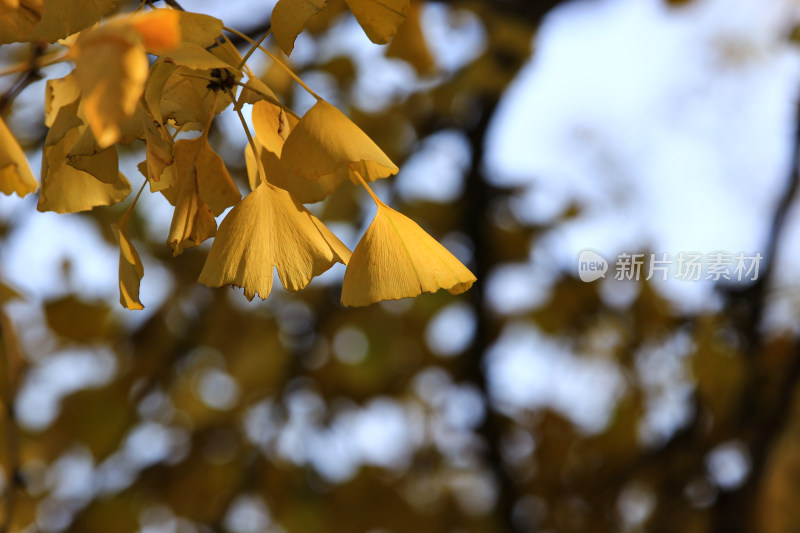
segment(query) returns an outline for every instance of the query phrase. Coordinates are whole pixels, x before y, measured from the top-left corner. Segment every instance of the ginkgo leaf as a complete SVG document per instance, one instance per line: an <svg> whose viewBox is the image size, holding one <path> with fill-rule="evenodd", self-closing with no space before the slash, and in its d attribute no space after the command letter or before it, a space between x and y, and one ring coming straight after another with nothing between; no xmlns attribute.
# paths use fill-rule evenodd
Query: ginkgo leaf
<svg viewBox="0 0 800 533"><path fill-rule="evenodd" d="M186 11L174 11L179 14L179 19L181 40L186 43L192 43L205 48L213 45L222 34L223 26L222 20L208 15Z"/></svg>
<svg viewBox="0 0 800 533"><path fill-rule="evenodd" d="M291 53L296 38L302 31L309 19L320 11L327 4L329 0L280 0L275 6L271 15L271 24L276 42L287 55Z"/></svg>
<svg viewBox="0 0 800 533"><path fill-rule="evenodd" d="M414 68L418 75L429 75L435 72L435 61L426 43L420 24L422 5L420 1L412 1L406 19L399 27L387 50L386 57L395 57L405 60Z"/></svg>
<svg viewBox="0 0 800 533"><path fill-rule="evenodd" d="M227 171L222 159L210 146L207 135L208 125L202 136L191 140L180 140L172 147L177 177L177 196L174 213L167 243L175 255L181 254L185 247L198 245L216 233L215 217L240 200L241 195Z"/></svg>
<svg viewBox="0 0 800 533"><path fill-rule="evenodd" d="M379 44L387 44L404 20L409 9L409 0L345 0L356 19L372 42ZM303 30L311 17L320 12L327 4L329 0L280 0L273 10L271 17L273 32L277 43L287 55L291 53L296 38Z"/></svg>
<svg viewBox="0 0 800 533"><path fill-rule="evenodd" d="M214 216L208 205L201 201L198 192L197 181L191 178L180 180L177 186L177 195L175 201L175 208L168 236L167 243L174 256L181 254L184 249L198 245L216 234L217 228Z"/></svg>
<svg viewBox="0 0 800 533"><path fill-rule="evenodd" d="M130 192L130 185L127 180L118 170L118 161L116 151L114 147L86 159L81 163L95 175L67 164L67 155L72 146L76 144L86 128L77 116L78 101L61 108L45 139L42 162L42 183L37 209L41 211L54 211L60 213L69 213L88 210L96 206L114 204L124 199Z"/></svg>
<svg viewBox="0 0 800 533"><path fill-rule="evenodd" d="M303 117L289 135L283 146L280 161L280 169L284 179L298 181L293 186L297 191L298 198L305 203L318 201L334 190L354 172L358 172L369 182L398 173L398 168L368 136L335 107L320 99ZM302 180L318 181L317 193Z"/></svg>
<svg viewBox="0 0 800 533"><path fill-rule="evenodd" d="M73 2L62 0L44 0L41 19L36 25L31 32L24 36L24 41L45 41L52 42L78 32L94 24L107 14L113 11L120 0L82 0L78 2Z"/></svg>
<svg viewBox="0 0 800 533"><path fill-rule="evenodd" d="M140 37L143 45L148 52L157 55L168 52L177 47L181 42L181 19L180 12L172 9L157 9L150 12L133 15L124 15L115 20L109 21L106 26L110 29L117 27L121 29L128 27L132 28Z"/></svg>
<svg viewBox="0 0 800 533"><path fill-rule="evenodd" d="M71 130L57 145L44 147L42 183L37 210L42 211L54 211L58 213L71 213L88 210L98 206L115 204L126 198L131 190L130 184L124 176L115 169L116 179L104 175L105 182L88 173L66 164L66 146L71 141L75 141L80 134L79 130ZM113 147L108 149L113 152L113 159L116 160L116 153Z"/></svg>
<svg viewBox="0 0 800 533"><path fill-rule="evenodd" d="M209 80L212 76L213 69L195 69L179 66L171 75L165 83L161 96L160 109L163 120L186 130L192 129L197 130L201 129L208 116L215 98L213 91L208 88ZM226 72L238 80L241 76L240 72L236 70L239 60L239 55L235 48L227 42L221 45L211 48L210 52L224 61L228 66ZM228 93L220 93L216 101L215 113L219 113L233 102Z"/></svg>
<svg viewBox="0 0 800 533"><path fill-rule="evenodd" d="M385 44L390 40L404 20L409 10L409 0L346 0L353 14L371 41L377 44Z"/></svg>
<svg viewBox="0 0 800 533"><path fill-rule="evenodd" d="M134 115L149 73L149 64L145 50L164 51L172 48L180 42L180 29L178 17L173 10L161 9L147 13L120 17L105 25L82 32L69 53L76 63L75 73L82 95L82 108L100 147L105 148L120 140L122 133L122 125ZM133 121L137 126L141 121Z"/></svg>
<svg viewBox="0 0 800 533"><path fill-rule="evenodd" d="M193 69L201 69L230 68L230 65L225 61L209 52L202 46L192 43L182 43L169 51L159 55L163 58L173 63Z"/></svg>
<svg viewBox="0 0 800 533"><path fill-rule="evenodd" d="M229 284L243 288L246 297L250 300L256 295L265 300L272 289L273 269L277 269L279 278L286 289L294 291L304 288L313 277L326 271L336 262L347 263L351 253L329 230L286 192L267 183L260 185L233 208L222 222L198 281L210 287L218 287Z"/></svg>
<svg viewBox="0 0 800 533"><path fill-rule="evenodd" d="M145 175L148 179L151 192L161 191L173 187L177 184L177 175L173 157L173 144L170 135L165 134L163 125L151 117L146 115L143 118L146 147L146 170Z"/></svg>
<svg viewBox="0 0 800 533"><path fill-rule="evenodd" d="M120 246L119 265L119 279L120 303L125 309L138 310L144 309L139 297L140 283L143 276L143 264L137 252L133 246L127 234L127 227L132 211L128 210L113 228Z"/></svg>
<svg viewBox="0 0 800 533"><path fill-rule="evenodd" d="M476 280L475 276L455 257L414 222L376 199L378 207L375 217L354 251L344 277L341 301L346 306L363 306L382 301L414 297L424 293L434 293L443 288L456 295L469 289Z"/></svg>
<svg viewBox="0 0 800 533"><path fill-rule="evenodd" d="M255 131L254 141L263 167L272 184L287 189L281 184L274 180L280 175L279 166L279 159L281 155L283 145L291 130L298 122L296 118L285 113L280 107L273 105L264 99L253 104L252 119ZM255 189L259 182L259 168L253 155L252 148L248 145L246 149L246 162L251 189Z"/></svg>
<svg viewBox="0 0 800 533"><path fill-rule="evenodd" d="M0 1L0 44L22 41L28 33L29 34L40 20L42 16L43 0L6 0L5 3Z"/></svg>
<svg viewBox="0 0 800 533"><path fill-rule="evenodd" d="M45 108L45 124L49 127L51 127L62 107L73 103L80 98L81 91L77 78L74 71L62 78L48 80L46 85Z"/></svg>
<svg viewBox="0 0 800 533"><path fill-rule="evenodd" d="M279 102L278 98L275 94L264 82L257 78L250 77L245 84L240 93L237 103L239 107L244 104L254 104L260 101L267 101L277 106Z"/></svg>
<svg viewBox="0 0 800 533"><path fill-rule="evenodd" d="M161 101L165 86L170 77L178 67L174 63L159 59L151 65L149 74L144 93L144 101L147 110L158 123L163 123L161 111Z"/></svg>
<svg viewBox="0 0 800 533"><path fill-rule="evenodd" d="M226 68L231 67L224 60L207 51L206 48L212 46L221 35L223 27L223 22L216 18L203 14L172 10L164 10L174 14L179 24L180 43L175 43L161 52L153 50L148 47L148 51L178 64L194 69ZM154 32L157 36L160 32Z"/></svg>
<svg viewBox="0 0 800 533"><path fill-rule="evenodd" d="M0 117L0 192L7 195L15 193L23 197L37 189L38 185L31 171L24 153L17 140Z"/></svg>
<svg viewBox="0 0 800 533"><path fill-rule="evenodd" d="M87 118L99 145L104 148L114 144L120 137L121 131L120 124L134 114L140 97L143 92L149 69L147 57L141 42L124 32L113 32L101 27L81 35L72 51L75 58L76 67L75 71L82 95L83 105Z"/></svg>

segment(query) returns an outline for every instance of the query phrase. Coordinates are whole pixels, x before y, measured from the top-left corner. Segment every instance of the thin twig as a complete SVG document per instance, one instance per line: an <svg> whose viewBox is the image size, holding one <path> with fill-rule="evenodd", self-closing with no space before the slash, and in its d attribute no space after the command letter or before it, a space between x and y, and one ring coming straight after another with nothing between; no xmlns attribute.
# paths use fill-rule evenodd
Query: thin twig
<svg viewBox="0 0 800 533"><path fill-rule="evenodd" d="M263 41L267 38L271 31L271 27L268 27L262 36L258 41L254 43L242 59L238 67L239 70L241 70L245 64L246 65L247 61L252 55L260 46Z"/></svg>
<svg viewBox="0 0 800 533"><path fill-rule="evenodd" d="M224 30L234 34L256 46L260 50L269 57L283 69L288 73L290 77L303 87L307 92L317 100L324 100L317 94L304 82L286 65L277 57L268 50L255 42L255 41L246 35L230 27L224 26Z"/></svg>

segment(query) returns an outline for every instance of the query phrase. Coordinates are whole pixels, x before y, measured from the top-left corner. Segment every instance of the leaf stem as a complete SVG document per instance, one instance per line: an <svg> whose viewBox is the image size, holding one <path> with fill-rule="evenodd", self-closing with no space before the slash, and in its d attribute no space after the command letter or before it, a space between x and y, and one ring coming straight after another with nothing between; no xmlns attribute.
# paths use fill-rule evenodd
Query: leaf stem
<svg viewBox="0 0 800 533"><path fill-rule="evenodd" d="M366 181L359 172L351 167L349 167L350 171L355 175L363 186L367 191L371 197L378 207L385 205L376 195L369 186Z"/></svg>
<svg viewBox="0 0 800 533"><path fill-rule="evenodd" d="M254 73L252 71L246 63L246 62L242 57L238 50L231 40L224 33L221 35L225 42L230 45L233 50L235 50L240 59L243 61L239 68L240 71L242 67L246 70L248 76L254 77Z"/></svg>
<svg viewBox="0 0 800 533"><path fill-rule="evenodd" d="M68 59L67 55L63 52L59 51L39 58L35 58L31 61L22 62L10 66L0 71L0 77L29 70L35 70L64 61Z"/></svg>
<svg viewBox="0 0 800 533"><path fill-rule="evenodd" d="M241 109L234 106L234 108L241 122L256 163L257 172L260 176L262 182L266 183L266 173L264 168L253 138L245 119ZM233 95L230 89L226 89L232 97L233 99Z"/></svg>
<svg viewBox="0 0 800 533"><path fill-rule="evenodd" d="M209 116L204 126L202 135L207 141L210 128L214 118L216 114L216 109L218 98L218 92L214 90L214 95L210 109Z"/></svg>
<svg viewBox="0 0 800 533"><path fill-rule="evenodd" d="M243 90L248 90L257 94L262 97L267 101L272 104L277 106L297 119L300 120L301 118L300 116L287 106L286 106L276 99L269 95L246 84L237 81L235 83L243 88Z"/></svg>
<svg viewBox="0 0 800 533"><path fill-rule="evenodd" d="M262 36L257 42L253 43L251 47L242 59L238 67L239 70L241 70L253 53L259 48L261 44L271 32L271 26L268 26L265 32Z"/></svg>
<svg viewBox="0 0 800 533"><path fill-rule="evenodd" d="M303 87L306 91L318 101L323 99L317 94L305 83L286 65L276 56L246 35L232 28L224 26L223 29L238 36L243 39L249 42L268 56L276 63L288 73L290 77Z"/></svg>

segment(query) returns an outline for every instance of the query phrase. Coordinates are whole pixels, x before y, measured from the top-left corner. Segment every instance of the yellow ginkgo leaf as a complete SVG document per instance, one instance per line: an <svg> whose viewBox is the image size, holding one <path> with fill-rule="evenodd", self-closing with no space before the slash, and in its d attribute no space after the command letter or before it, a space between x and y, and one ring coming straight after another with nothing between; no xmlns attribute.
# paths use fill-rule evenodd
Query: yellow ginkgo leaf
<svg viewBox="0 0 800 533"><path fill-rule="evenodd" d="M241 108L242 104L254 104L257 102L266 100L276 106L279 102L278 98L275 94L264 82L257 78L250 77L242 88L240 95L237 101L237 105Z"/></svg>
<svg viewBox="0 0 800 533"><path fill-rule="evenodd" d="M162 59L158 59L151 65L149 74L144 93L144 106L153 119L160 124L164 122L161 113L161 101L165 87L165 85L178 66Z"/></svg>
<svg viewBox="0 0 800 533"><path fill-rule="evenodd" d="M15 193L22 197L36 190L38 185L31 171L23 151L16 139L0 117L0 192L7 195Z"/></svg>
<svg viewBox="0 0 800 533"><path fill-rule="evenodd" d="M386 57L396 57L404 60L410 64L420 76L430 75L435 72L435 61L428 47L420 25L420 21L422 5L420 1L412 1L406 19L399 27L387 50Z"/></svg>
<svg viewBox="0 0 800 533"><path fill-rule="evenodd" d="M386 44L396 32L398 27L404 20L409 9L409 0L346 0L353 14L371 41L377 44ZM273 32L277 43L287 55L291 53L296 37L302 32L309 20L327 5L328 0L280 0L273 10L271 17Z"/></svg>
<svg viewBox="0 0 800 533"><path fill-rule="evenodd" d="M210 113L212 104L215 100L215 93L207 87L215 69L191 69L187 67L179 66L169 77L164 85L161 93L160 110L164 123L168 122L185 130L200 130ZM220 75L231 75L238 80L242 74L236 70L239 62L239 56L237 50L227 43L209 49L213 55L222 59L228 66L226 71L219 72ZM219 113L233 102L228 93L220 93L216 101L215 113ZM148 105L154 105L153 101Z"/></svg>
<svg viewBox="0 0 800 533"><path fill-rule="evenodd" d="M100 147L105 148L117 142L121 135L121 123L134 115L139 99L143 92L149 69L148 59L141 41L131 34L136 32L114 31L101 27L81 34L72 51L76 65L75 73L81 90L84 110L90 126Z"/></svg>
<svg viewBox="0 0 800 533"><path fill-rule="evenodd" d="M41 19L36 25L31 32L24 36L24 41L45 41L52 42L78 32L96 23L105 15L113 11L115 7L119 4L119 0L83 0L76 2L61 0L44 0Z"/></svg>
<svg viewBox="0 0 800 533"><path fill-rule="evenodd" d="M179 14L180 32L182 42L195 44L205 48L213 45L222 33L223 28L223 24L222 20L208 15L186 11L174 11Z"/></svg>
<svg viewBox="0 0 800 533"><path fill-rule="evenodd" d="M172 250L174 255L178 255L188 246L195 246L214 235L216 231L215 217L240 200L241 195L226 168L222 159L210 146L207 135L209 129L207 124L203 135L195 139L178 141L173 148L173 153L177 178L177 196L175 210L168 238L168 245Z"/></svg>
<svg viewBox="0 0 800 533"><path fill-rule="evenodd" d="M139 298L140 282L143 276L143 266L140 258L127 235L127 227L132 211L128 210L113 228L120 246L119 267L119 279L120 303L124 308L132 310L140 310L144 308Z"/></svg>
<svg viewBox="0 0 800 533"><path fill-rule="evenodd" d="M254 102L252 116L255 132L254 141L261 160L262 167L266 172L268 179L272 184L285 189L292 193L298 192L286 187L279 168L279 161L284 143L292 128L296 126L298 121L295 117L287 114L279 107L265 100ZM259 182L259 170L249 144L246 148L246 162L251 189L255 189ZM304 202L303 198L296 196L299 201ZM301 182L296 179L289 182Z"/></svg>
<svg viewBox="0 0 800 533"><path fill-rule="evenodd" d="M160 51L147 47L149 52L153 53L176 64L195 69L229 68L230 66L221 58L207 51L206 48L212 46L221 35L223 24L221 20L204 14L165 9L156 11L166 11L170 13L176 18L179 25L179 32L180 42L174 42L169 46ZM145 24L147 29L157 37L164 33Z"/></svg>
<svg viewBox="0 0 800 533"><path fill-rule="evenodd" d="M80 164L91 173L67 164L67 155L72 147L78 142L86 128L77 116L78 101L62 107L51 127L45 140L42 162L42 183L37 209L41 211L54 211L60 213L70 213L88 210L96 206L111 205L124 199L130 192L131 188L127 180L118 170L118 161L116 148L112 147L93 156L86 157Z"/></svg>
<svg viewBox="0 0 800 533"><path fill-rule="evenodd" d="M66 106L75 102L80 98L81 93L77 78L74 71L62 78L48 80L46 85L45 108L45 125L51 127L62 107Z"/></svg>
<svg viewBox="0 0 800 533"><path fill-rule="evenodd" d="M119 141L122 136L123 125L133 118L148 77L149 67L146 50L161 52L175 47L180 41L180 28L178 15L172 10L161 9L148 13L119 17L104 25L82 32L69 52L76 65L75 73L82 96L82 110L86 117L100 148L105 148ZM142 122L135 120L131 124L137 126Z"/></svg>
<svg viewBox="0 0 800 533"><path fill-rule="evenodd" d="M289 135L283 146L280 161L280 170L286 180L297 179L298 198L305 203L318 201L334 190L354 172L358 172L369 182L398 173L398 168L367 135L335 107L320 99L303 117ZM302 180L319 181L319 193L315 196L310 188L306 187Z"/></svg>
<svg viewBox="0 0 800 533"><path fill-rule="evenodd" d="M24 40L25 36L30 33L42 17L43 0L5 0L0 2L0 44L15 42Z"/></svg>
<svg viewBox="0 0 800 533"><path fill-rule="evenodd" d="M211 53L201 46L193 43L182 43L159 56L175 64L187 67L191 69L202 69L231 68L227 62Z"/></svg>
<svg viewBox="0 0 800 533"><path fill-rule="evenodd" d="M164 131L164 126L152 117L145 115L143 121L146 146L146 170L145 175L148 179L151 192L163 191L168 188L175 187L177 183L177 176L172 153L173 145L171 136Z"/></svg>
<svg viewBox="0 0 800 533"><path fill-rule="evenodd" d="M177 188L177 195L175 199L175 208L168 236L167 243L174 256L181 254L186 248L197 246L216 234L217 228L214 216L210 208L199 197L196 179L180 179Z"/></svg>
<svg viewBox="0 0 800 533"><path fill-rule="evenodd" d="M286 289L294 291L304 288L313 277L326 271L336 262L347 264L351 253L326 227L285 191L264 182L235 206L222 222L198 281L210 287L220 287L227 284L242 287L249 301L256 295L265 300L272 289L273 269L277 269L279 278Z"/></svg>
<svg viewBox="0 0 800 533"><path fill-rule="evenodd" d="M424 293L434 293L443 288L456 295L469 289L476 280L475 276L455 257L414 222L376 199L378 207L375 217L354 251L344 277L341 301L346 306L363 306L382 301L414 297Z"/></svg>
<svg viewBox="0 0 800 533"><path fill-rule="evenodd" d="M390 40L404 20L409 10L409 0L346 0L353 14L371 41L377 44L385 44Z"/></svg>
<svg viewBox="0 0 800 533"><path fill-rule="evenodd" d="M124 15L115 20L110 22L107 26L112 29L116 27L123 29L130 26L140 37L143 45L148 52L158 55L168 52L178 46L181 42L181 17L178 11L171 9L157 9L150 12L133 15Z"/></svg>
<svg viewBox="0 0 800 533"><path fill-rule="evenodd" d="M327 4L329 0L280 0L275 6L271 15L271 25L276 42L287 55L291 53L296 38L302 31L309 19L320 11Z"/></svg>

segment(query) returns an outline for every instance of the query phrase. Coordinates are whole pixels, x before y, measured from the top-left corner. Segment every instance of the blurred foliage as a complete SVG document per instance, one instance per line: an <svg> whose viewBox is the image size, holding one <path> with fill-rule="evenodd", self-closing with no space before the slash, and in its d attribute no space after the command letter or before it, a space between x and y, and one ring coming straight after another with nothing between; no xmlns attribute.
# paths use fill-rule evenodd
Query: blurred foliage
<svg viewBox="0 0 800 533"><path fill-rule="evenodd" d="M0 285L3 419L0 428L3 471L2 531L131 532L135 531L328 532L497 532L730 531L792 532L800 530L797 502L800 491L800 408L794 394L800 367L797 337L765 337L744 326L761 320L764 286L727 292L731 305L715 314L685 315L642 281L636 294L623 304L609 302L598 287L564 272L534 308L504 313L491 306L486 283L500 267L526 262L537 238L576 214L574 206L543 227L526 222L510 206L521 190L494 186L482 165L483 142L490 119L505 89L532 54L531 42L542 17L559 2L453 0L441 3L452 27L474 20L484 29L486 42L478 55L454 71L443 71L422 39L419 21L428 6L415 2L408 25L385 52L421 81L377 111L360 109L353 85L367 75L353 58L344 55L294 66L300 74L326 73L335 85L339 106L401 166L432 137L444 131L458 131L470 148L459 196L447 202L408 202L392 192L394 203L434 235L460 246L462 259L479 277L474 291L458 296L443 293L356 309L342 308L337 283L315 283L299 294L276 290L267 302L245 303L239 292L196 285L208 249L199 248L172 259L162 239L149 236L145 212L134 212L130 231L139 251L171 277L163 302L139 321L106 300L90 299L78 290L43 303L23 302L12 288ZM611 366L621 376L607 423L589 431L554 409L508 407L489 394L488 359L501 336L516 329L533 330L562 345L564 354L579 353L578 364ZM95 384L64 392L53 420L34 428L19 422L15 406L25 389L36 390L38 371L66 353L86 355L104 374ZM454 306L463 306L473 320L460 321L470 341L455 354L440 355L430 337L432 322ZM664 433L648 432L649 417L677 381L684 385L688 414L680 426ZM359 191L343 189L319 206L319 216L326 221L342 220L365 200ZM329 7L310 21L307 31L319 43L345 12L345 2L332 0ZM710 464L726 454L742 458L748 466L745 478L727 484ZM119 208L99 208L87 214L68 215L90 221L107 241L114 242L108 225L119 217ZM290 106L295 96L289 78L273 65L261 77ZM398 412L404 424L390 431L385 424L358 425L355 418L365 412L389 423ZM383 450L356 449L356 438L370 439ZM239 184L248 181L243 167L230 169ZM218 131L212 143L225 144Z"/></svg>

